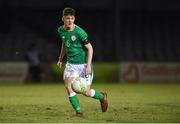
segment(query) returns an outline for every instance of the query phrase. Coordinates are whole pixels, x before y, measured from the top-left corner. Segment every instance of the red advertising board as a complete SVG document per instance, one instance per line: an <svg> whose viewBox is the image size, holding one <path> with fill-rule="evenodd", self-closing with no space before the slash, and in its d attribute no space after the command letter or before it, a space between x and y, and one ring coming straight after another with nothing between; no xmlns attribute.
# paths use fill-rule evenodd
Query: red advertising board
<svg viewBox="0 0 180 124"><path fill-rule="evenodd" d="M178 63L140 63L136 62L138 63L121 63L120 70L120 81L123 82L163 82L161 81L168 82L180 82L180 64Z"/></svg>

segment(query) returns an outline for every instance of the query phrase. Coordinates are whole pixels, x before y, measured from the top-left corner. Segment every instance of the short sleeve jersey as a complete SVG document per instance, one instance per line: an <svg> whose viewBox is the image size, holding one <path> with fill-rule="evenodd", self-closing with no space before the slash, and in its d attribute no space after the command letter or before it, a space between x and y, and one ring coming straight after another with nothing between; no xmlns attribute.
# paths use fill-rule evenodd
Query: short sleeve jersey
<svg viewBox="0 0 180 124"><path fill-rule="evenodd" d="M87 34L83 29L76 25L75 26L73 30L74 31L67 31L64 26L65 25L58 27L58 33L62 40L62 42L64 42L67 54L67 62L73 64L83 64L87 63L87 50L84 45L85 42L88 42L88 36Z"/></svg>

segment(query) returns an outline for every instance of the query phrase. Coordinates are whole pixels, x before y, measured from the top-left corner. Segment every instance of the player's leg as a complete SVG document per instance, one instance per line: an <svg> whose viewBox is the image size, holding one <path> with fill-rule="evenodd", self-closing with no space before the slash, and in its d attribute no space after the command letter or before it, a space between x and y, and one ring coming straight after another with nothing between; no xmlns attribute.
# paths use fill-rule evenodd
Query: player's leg
<svg viewBox="0 0 180 124"><path fill-rule="evenodd" d="M76 112L76 113L80 113L81 112L80 108L80 104L78 98L76 94L72 89L71 86L71 80L72 82L73 78L68 78L66 79L65 80L65 85L69 98L69 100L72 106Z"/></svg>
<svg viewBox="0 0 180 124"><path fill-rule="evenodd" d="M90 85L89 85L87 90L85 94L83 95L90 97L91 97L100 101L102 112L106 112L107 110L108 105L107 94L102 92L99 92L95 90L90 88Z"/></svg>
<svg viewBox="0 0 180 124"><path fill-rule="evenodd" d="M72 106L76 112L77 114L81 113L80 104L78 98L76 94L72 89L71 85L72 81L75 77L75 71L74 73L72 65L67 64L65 69L64 72L64 77L65 85L69 98L69 100Z"/></svg>
<svg viewBox="0 0 180 124"><path fill-rule="evenodd" d="M99 100L103 100L104 96L102 92L99 92L94 89L91 89L91 87L89 84L86 92L84 95L90 97L92 97Z"/></svg>
<svg viewBox="0 0 180 124"><path fill-rule="evenodd" d="M108 103L107 98L107 94L102 92L98 92L97 90L93 89L91 89L91 86L93 78L93 73L86 78L88 85L88 87L86 93L83 95L90 97L91 97L100 101L102 112L106 112L107 111Z"/></svg>

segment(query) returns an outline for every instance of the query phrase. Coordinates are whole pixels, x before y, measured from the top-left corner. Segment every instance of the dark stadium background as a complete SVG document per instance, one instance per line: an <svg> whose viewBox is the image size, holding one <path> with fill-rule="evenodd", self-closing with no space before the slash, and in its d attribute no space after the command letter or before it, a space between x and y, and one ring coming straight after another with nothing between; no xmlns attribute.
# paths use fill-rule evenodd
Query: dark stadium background
<svg viewBox="0 0 180 124"><path fill-rule="evenodd" d="M180 52L179 48L180 44L180 22L179 16L180 14L180 5L178 0L22 0L0 0L0 13L1 17L0 22L0 39L1 43L0 48L0 61L23 61L23 53L31 41L38 44L38 47L42 55L43 62L52 61L57 61L61 42L58 37L56 30L62 24L61 17L61 12L64 7L74 7L77 11L77 15L76 24L84 28L89 34L89 38L92 42L95 51L94 56L94 61L140 61L180 61ZM18 51L20 55L16 55L15 51Z"/></svg>
<svg viewBox="0 0 180 124"><path fill-rule="evenodd" d="M22 0L0 0L0 62L14 62L25 61L24 55L30 44L35 43L40 54L41 63L46 64L54 62L56 63L58 59L61 41L57 34L57 28L63 24L61 20L61 13L64 7L71 7L77 10L76 23L88 32L90 40L94 48L94 56L93 61L96 62L170 62L180 62L180 49L179 51L180 43L180 17L179 19L180 11L180 5L178 0Z"/></svg>

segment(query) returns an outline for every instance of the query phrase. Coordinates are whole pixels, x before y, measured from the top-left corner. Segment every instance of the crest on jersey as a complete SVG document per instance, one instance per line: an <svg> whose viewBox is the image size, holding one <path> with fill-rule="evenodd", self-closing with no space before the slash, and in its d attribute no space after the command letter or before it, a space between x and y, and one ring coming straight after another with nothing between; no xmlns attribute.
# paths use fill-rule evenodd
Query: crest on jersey
<svg viewBox="0 0 180 124"><path fill-rule="evenodd" d="M71 38L72 41L75 41L76 40L76 36L72 35Z"/></svg>

